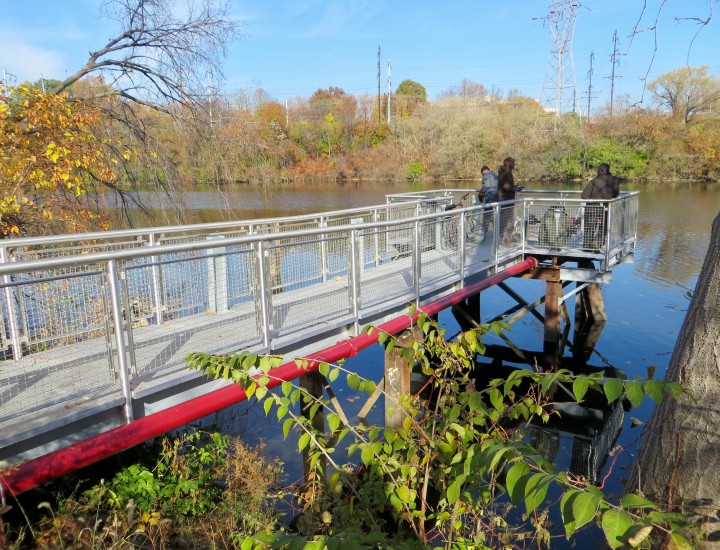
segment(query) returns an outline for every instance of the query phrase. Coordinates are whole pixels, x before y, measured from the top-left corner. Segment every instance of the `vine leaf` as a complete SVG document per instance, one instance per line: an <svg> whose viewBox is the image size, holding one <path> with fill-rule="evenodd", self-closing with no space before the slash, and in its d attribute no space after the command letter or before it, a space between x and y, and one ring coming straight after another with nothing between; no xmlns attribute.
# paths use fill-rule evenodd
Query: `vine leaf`
<svg viewBox="0 0 720 550"><path fill-rule="evenodd" d="M631 404L634 408L638 407L643 402L644 398L644 393L643 389L642 384L636 381L629 381L626 386L626 395Z"/></svg>
<svg viewBox="0 0 720 550"><path fill-rule="evenodd" d="M638 495L632 493L628 493L622 497L621 504L623 508L647 508L657 510L659 505L651 501Z"/></svg>
<svg viewBox="0 0 720 550"><path fill-rule="evenodd" d="M603 389L609 404L615 401L622 395L624 386L623 381L619 379L615 378L607 378L603 385Z"/></svg>
<svg viewBox="0 0 720 550"><path fill-rule="evenodd" d="M537 508L542 503L546 496L549 484L553 481L554 477L542 473L538 473L530 476L525 487L525 502L527 514L529 514Z"/></svg>
<svg viewBox="0 0 720 550"><path fill-rule="evenodd" d="M662 381L656 380L647 380L644 385L645 391L649 397L650 396L656 403L662 402L664 395L664 385Z"/></svg>
<svg viewBox="0 0 720 550"><path fill-rule="evenodd" d="M514 504L518 504L524 497L525 493L525 488L529 475L528 476L530 470L527 462L522 461L514 464L508 471L506 475L506 487L511 500Z"/></svg>
<svg viewBox="0 0 720 550"><path fill-rule="evenodd" d="M572 499L571 507L575 523L575 528L578 529L593 520L598 510L600 503L600 498L595 494L583 492L579 492L576 497Z"/></svg>
<svg viewBox="0 0 720 550"><path fill-rule="evenodd" d="M578 376L573 382L573 392L577 401L580 402L586 394L588 389L590 385L590 381L587 377L583 376Z"/></svg>
<svg viewBox="0 0 720 550"><path fill-rule="evenodd" d="M610 509L603 514L602 523L602 528L605 534L608 544L613 548L619 548L624 545L627 539L626 535L633 524L631 516L626 511L615 509Z"/></svg>

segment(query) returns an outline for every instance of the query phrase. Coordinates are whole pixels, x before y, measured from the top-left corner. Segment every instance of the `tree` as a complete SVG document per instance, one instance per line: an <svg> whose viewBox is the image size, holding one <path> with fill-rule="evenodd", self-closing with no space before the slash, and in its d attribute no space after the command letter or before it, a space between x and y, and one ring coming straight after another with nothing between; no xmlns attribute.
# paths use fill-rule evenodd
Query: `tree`
<svg viewBox="0 0 720 550"><path fill-rule="evenodd" d="M415 81L409 80L403 80L396 90L396 95L403 96L414 99L417 103L427 101L427 93L425 87Z"/></svg>
<svg viewBox="0 0 720 550"><path fill-rule="evenodd" d="M686 124L702 114L720 112L720 79L710 74L708 65L698 67L684 67L670 71L662 75L648 85L648 89L654 94L656 102L661 106L668 108L676 119Z"/></svg>
<svg viewBox="0 0 720 550"><path fill-rule="evenodd" d="M4 110L5 140L25 138L25 142L8 143L11 153L6 159L6 171L16 170L7 166L25 164L26 173L16 190L5 194L5 220L11 214L17 217L7 231L41 231L40 224L19 219L33 211L28 204L44 211L43 216L58 219L50 206L67 205L67 189L57 177L66 177L75 182L74 193L81 198L89 184L104 185L119 194L121 204L126 207L129 201L137 203L126 191L140 183L167 190L177 178L178 152L182 152L188 143L197 142L190 135L193 131L204 136L213 123L205 114L212 105L208 87L222 77L221 61L229 41L238 34L239 24L228 17L228 7L219 0L177 1L171 0L107 0L105 7L108 16L122 25L119 33L90 55L84 66L63 81L42 90L58 96L44 98L25 90L27 112ZM66 146L56 159L75 163L71 169L52 179L43 180L49 156L43 154L42 145ZM161 126L168 127L167 120L159 121L152 111L183 120L180 139L172 138ZM100 168L99 159L112 159L119 178L110 177L110 171ZM81 215L75 224L65 216L66 230L78 230L85 226L86 216ZM22 198L33 189L42 189L42 201ZM27 131L28 120L39 128L33 138ZM77 140L62 139L63 127ZM128 209L124 207L125 223L132 224ZM70 214L73 208L64 208L64 213ZM82 156L70 161L74 153Z"/></svg>
<svg viewBox="0 0 720 550"><path fill-rule="evenodd" d="M398 114L406 116L413 112L418 104L427 102L427 93L425 87L415 81L409 80L403 80L396 90L396 99Z"/></svg>
<svg viewBox="0 0 720 550"><path fill-rule="evenodd" d="M470 79L464 78L459 86L454 86L442 93L440 97L485 98L489 95L488 89L483 85Z"/></svg>
<svg viewBox="0 0 720 550"><path fill-rule="evenodd" d="M64 91L86 75L102 73L120 96L133 102L165 110L174 102L197 104L207 96L208 79L217 80L222 77L221 59L225 55L228 42L238 35L239 24L229 18L227 6L215 0L186 1L185 6L179 6L171 0L109 0L106 5L107 16L120 22L122 31L99 49L91 53L85 65L62 82L57 91Z"/></svg>
<svg viewBox="0 0 720 550"><path fill-rule="evenodd" d="M678 399L665 399L656 407L648 424L638 455L638 464L627 488L633 492L639 488L646 494L664 504L682 509L702 523L709 538L716 545L720 531L717 525L718 495L720 491L720 433L717 428L720 423L720 383L717 376L720 371L720 214L714 220L709 248L665 377L665 382L680 382L690 391L690 396L683 395ZM707 547L717 547L710 542Z"/></svg>
<svg viewBox="0 0 720 550"><path fill-rule="evenodd" d="M69 98L67 94L47 94L36 88L23 86L5 92L0 88L0 212L0 233L3 237L15 234L31 235L84 230L107 226L87 196L87 189L98 183L114 187L115 177L113 166L118 160L106 154L100 139L92 130L99 117L99 112L81 100ZM123 151L123 155L130 157L130 151Z"/></svg>

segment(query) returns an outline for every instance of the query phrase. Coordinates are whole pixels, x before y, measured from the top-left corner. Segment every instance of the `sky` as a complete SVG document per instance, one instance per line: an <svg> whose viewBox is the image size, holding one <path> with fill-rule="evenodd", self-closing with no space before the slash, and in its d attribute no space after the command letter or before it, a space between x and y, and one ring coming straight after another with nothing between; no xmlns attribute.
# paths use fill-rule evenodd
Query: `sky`
<svg viewBox="0 0 720 550"><path fill-rule="evenodd" d="M557 28L549 14L550 0L413 0L228 0L232 15L242 24L242 37L230 44L222 90L228 94L260 87L280 102L297 97L308 97L319 88L338 87L355 96L378 93L378 51L380 47L380 89L384 95L388 89L388 65L392 91L406 78L423 84L431 99L468 79L506 94L512 90L537 99L554 98L557 67L552 31ZM612 88L614 100L650 105L652 97L644 85L667 71L684 66L709 65L711 74L720 74L720 0L585 0L577 4L571 47L579 110L596 109L608 104ZM0 76L10 84L47 78L62 79L84 65L90 51L98 49L120 32L116 24L100 17L102 0L1 0L0 5ZM562 91L565 101L572 97L571 88ZM709 23L702 27L697 21L712 15ZM565 56L562 67L567 76L569 56ZM613 79L612 53L616 51Z"/></svg>

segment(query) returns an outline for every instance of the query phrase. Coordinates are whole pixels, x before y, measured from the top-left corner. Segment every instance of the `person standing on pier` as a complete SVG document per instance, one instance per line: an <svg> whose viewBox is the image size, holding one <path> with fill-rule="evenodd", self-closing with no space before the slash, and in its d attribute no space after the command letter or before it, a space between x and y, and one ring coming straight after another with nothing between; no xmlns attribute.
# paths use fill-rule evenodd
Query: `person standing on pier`
<svg viewBox="0 0 720 550"><path fill-rule="evenodd" d="M599 204L585 205L584 220L583 249L600 249L603 243L603 238L607 230L607 217L606 205ZM582 199L595 199L610 200L619 196L619 183L616 177L610 173L610 166L606 163L600 163L597 168L597 176L588 183L581 193Z"/></svg>
<svg viewBox="0 0 720 550"><path fill-rule="evenodd" d="M480 202L486 204L494 203L498 201L498 175L486 165L481 168L482 180L482 186L479 193ZM483 214L482 228L484 233L487 233L489 224L493 217L493 210L485 210Z"/></svg>
<svg viewBox="0 0 720 550"><path fill-rule="evenodd" d="M505 201L514 200L517 187L515 184L513 172L515 165L515 161L513 157L506 157L503 162L498 171L498 197L499 201ZM503 241L508 241L514 220L514 206L501 208L499 235Z"/></svg>

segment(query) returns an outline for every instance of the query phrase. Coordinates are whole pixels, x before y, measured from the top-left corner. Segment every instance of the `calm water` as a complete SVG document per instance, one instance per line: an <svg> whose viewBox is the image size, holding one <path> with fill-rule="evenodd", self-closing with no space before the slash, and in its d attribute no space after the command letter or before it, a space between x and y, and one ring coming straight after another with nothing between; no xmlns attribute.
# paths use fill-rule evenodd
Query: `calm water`
<svg viewBox="0 0 720 550"><path fill-rule="evenodd" d="M626 186L640 191L639 241L633 263L621 265L614 270L612 283L602 287L608 320L588 364L599 367L611 366L626 372L628 378L646 377L648 367L654 367L660 379L664 374L689 303L687 292L694 287L707 250L712 220L720 210L720 185L679 184L650 187ZM190 192L185 202L189 222L212 221L288 215L334 210L385 203L385 194L443 186L364 184L271 187L267 189L239 188L222 192ZM242 404L218 413L214 419L226 432L239 435L251 442L263 440L267 443L267 453L282 459L291 478L300 475L301 467L292 445L283 441L273 416L266 418L260 409ZM609 461L603 467L600 478L607 476L605 490L621 492L621 481L636 451L643 427L633 427L633 418L645 423L652 411L652 403L647 399L641 406L625 414L616 442L623 449L612 468ZM542 347L543 326L530 315L512 325L509 336L520 348L539 351ZM376 346L349 360L348 367L376 380L382 378L383 360L380 348ZM490 289L482 294L483 321L515 305L500 289ZM534 281L513 281L510 285L530 303L544 292L544 284ZM363 404L352 399L346 402L346 413L351 417ZM458 326L449 313L440 318L451 333ZM486 344L502 344L500 338L488 336ZM338 388L339 396L348 395L347 388ZM572 440L564 440L562 446L572 446ZM448 187L474 187L472 183Z"/></svg>

